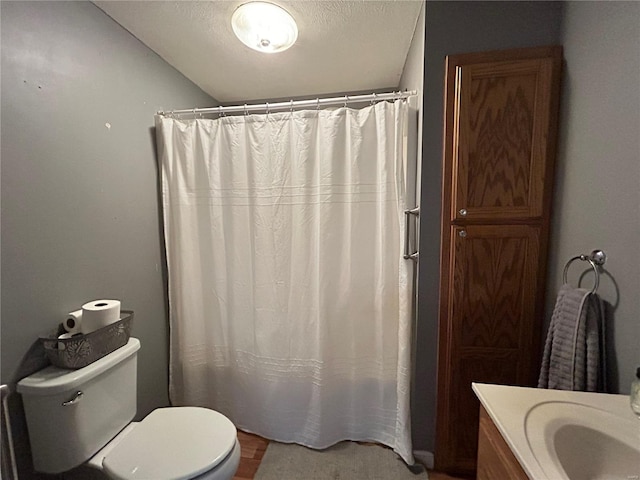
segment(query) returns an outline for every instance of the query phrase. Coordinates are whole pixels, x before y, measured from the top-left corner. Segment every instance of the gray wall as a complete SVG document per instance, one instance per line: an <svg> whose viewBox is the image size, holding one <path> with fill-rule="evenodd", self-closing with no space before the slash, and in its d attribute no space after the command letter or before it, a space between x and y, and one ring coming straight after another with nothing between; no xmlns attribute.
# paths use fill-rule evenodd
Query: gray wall
<svg viewBox="0 0 640 480"><path fill-rule="evenodd" d="M423 4L416 25L410 48L406 60L399 86L399 90L416 90L419 94L410 100L411 112L409 128L416 136L418 140L414 145L409 141L408 159L410 159L408 163L408 171L407 194L407 209L419 205L420 185L418 179L420 175L420 168L422 161L422 117L423 95L425 16L426 4ZM411 403L413 412L419 411L420 404L416 402L413 398L417 391L416 384L415 369L412 373ZM420 416L412 413L412 435L421 430ZM415 364L416 353L419 347L416 341L416 337L414 334L412 348L412 364ZM417 267L413 267L414 286L417 282ZM417 289L414 289L414 313L417 303ZM417 315L413 317L413 328L417 329ZM415 158L415 162L410 161Z"/></svg>
<svg viewBox="0 0 640 480"><path fill-rule="evenodd" d="M445 56L458 53L559 44L562 7L562 2L493 2L489 1L449 2L427 1L426 20L424 99L424 123L422 175L418 328L417 327L416 388L412 413L414 429L414 448L433 452L435 443L436 384L439 280L441 181L443 118L443 89Z"/></svg>
<svg viewBox="0 0 640 480"><path fill-rule="evenodd" d="M168 324L163 275L164 257L158 197L158 179L152 131L154 113L161 109L211 105L214 101L89 2L2 2L1 7L2 90L1 95L1 149L2 167L1 190L2 265L1 370L2 383L8 383L20 376L19 364L37 337L60 323L66 313L95 298L120 298L124 308L135 310L133 335L141 339L139 362L138 415L144 415L155 407L168 405Z"/></svg>
<svg viewBox="0 0 640 480"><path fill-rule="evenodd" d="M555 186L547 301L549 319L566 260L600 247L608 256L598 291L604 299L612 305L608 333L612 343L609 358L611 378L610 385L614 392L628 393L636 366L640 366L640 261L638 257L640 244L640 2L581 2L566 3L562 32L566 65L564 70L557 174ZM578 262L571 265L569 279L574 285L583 269ZM588 274L582 283L585 288L592 288L593 276Z"/></svg>
<svg viewBox="0 0 640 480"><path fill-rule="evenodd" d="M409 99L410 112L409 131L412 135L416 135L415 142L410 141L407 153L409 161L407 163L407 207L412 208L419 203L417 199L419 195L419 183L417 178L422 160L421 154L422 142L418 141L422 136L422 121L424 54L425 10L425 3L423 2L415 27L413 36L404 66L399 85L397 90L415 90L417 95Z"/></svg>

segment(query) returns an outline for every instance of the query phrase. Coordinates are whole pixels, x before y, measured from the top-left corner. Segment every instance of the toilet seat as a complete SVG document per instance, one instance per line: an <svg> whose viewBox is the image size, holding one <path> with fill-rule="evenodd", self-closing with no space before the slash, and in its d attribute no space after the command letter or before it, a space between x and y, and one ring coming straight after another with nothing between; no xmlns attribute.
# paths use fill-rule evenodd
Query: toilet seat
<svg viewBox="0 0 640 480"><path fill-rule="evenodd" d="M212 469L225 460L236 444L237 432L232 422L223 415L213 410L197 407L172 407L156 409L135 426L124 438L107 453L102 462L105 472L112 478L120 480L150 479L159 480L182 480L191 479Z"/></svg>

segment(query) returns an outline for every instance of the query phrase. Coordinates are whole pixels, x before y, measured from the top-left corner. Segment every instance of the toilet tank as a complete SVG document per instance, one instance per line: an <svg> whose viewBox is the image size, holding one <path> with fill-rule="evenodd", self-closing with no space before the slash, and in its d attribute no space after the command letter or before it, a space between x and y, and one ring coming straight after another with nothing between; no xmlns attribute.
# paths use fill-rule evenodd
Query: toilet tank
<svg viewBox="0 0 640 480"><path fill-rule="evenodd" d="M126 345L81 369L68 370L50 366L23 379L17 384L17 391L22 395L33 458L34 468L39 472L55 474L67 471L87 461L104 446L132 420L136 412L137 356L140 345L139 339L131 338Z"/></svg>

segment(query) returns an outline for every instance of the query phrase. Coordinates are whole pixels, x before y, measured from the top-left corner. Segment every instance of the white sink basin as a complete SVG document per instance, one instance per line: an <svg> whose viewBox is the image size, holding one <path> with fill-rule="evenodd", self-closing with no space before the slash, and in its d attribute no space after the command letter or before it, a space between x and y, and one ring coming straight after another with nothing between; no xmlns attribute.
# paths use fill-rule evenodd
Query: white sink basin
<svg viewBox="0 0 640 480"><path fill-rule="evenodd" d="M640 420L631 412L628 395L617 395L540 389L473 383L473 389L484 407L529 478L535 480L640 480Z"/></svg>
<svg viewBox="0 0 640 480"><path fill-rule="evenodd" d="M567 479L571 480L638 479L640 475L640 419L635 423L624 417L599 408L579 403L560 401L548 401L536 405L530 409L525 418L525 432L529 446L541 468L549 478Z"/></svg>

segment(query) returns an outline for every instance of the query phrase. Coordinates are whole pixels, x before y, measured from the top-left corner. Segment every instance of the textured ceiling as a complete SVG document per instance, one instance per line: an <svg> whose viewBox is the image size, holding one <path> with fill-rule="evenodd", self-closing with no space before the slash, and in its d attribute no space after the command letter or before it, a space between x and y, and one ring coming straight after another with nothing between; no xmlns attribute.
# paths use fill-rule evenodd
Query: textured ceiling
<svg viewBox="0 0 640 480"><path fill-rule="evenodd" d="M422 4L422 0L388 1L358 0L277 0L273 1L291 13L298 23L299 35L296 44L287 51L271 54L257 52L243 45L234 35L229 21L236 7L247 1L219 0L205 2L189 1L94 1L96 5L207 93L222 103L243 103L251 100L292 98L325 94L369 91L398 86L416 23Z"/></svg>

